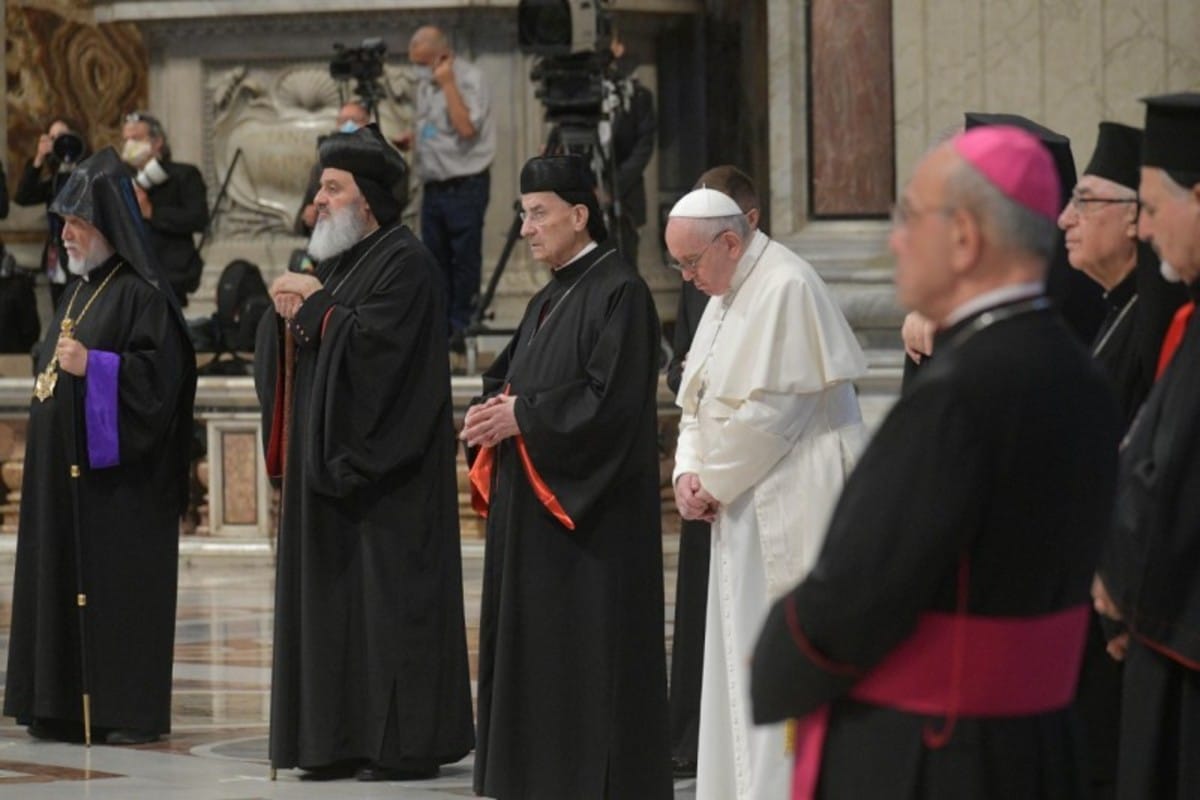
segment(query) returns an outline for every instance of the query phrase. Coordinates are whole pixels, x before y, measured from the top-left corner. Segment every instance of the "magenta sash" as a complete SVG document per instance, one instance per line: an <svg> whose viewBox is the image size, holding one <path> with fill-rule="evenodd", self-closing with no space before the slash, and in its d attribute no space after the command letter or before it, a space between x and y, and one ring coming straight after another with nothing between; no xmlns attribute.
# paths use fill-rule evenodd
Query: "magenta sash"
<svg viewBox="0 0 1200 800"><path fill-rule="evenodd" d="M950 613L928 613L921 615L915 632L851 689L850 698L865 703L921 715L945 717L945 725L939 732L927 727L923 733L924 744L935 749L948 742L958 717L1025 716L1067 708L1074 696L1087 629L1088 607L1082 604L1038 617L987 617ZM829 713L828 705L797 721L792 800L809 800L816 795Z"/></svg>

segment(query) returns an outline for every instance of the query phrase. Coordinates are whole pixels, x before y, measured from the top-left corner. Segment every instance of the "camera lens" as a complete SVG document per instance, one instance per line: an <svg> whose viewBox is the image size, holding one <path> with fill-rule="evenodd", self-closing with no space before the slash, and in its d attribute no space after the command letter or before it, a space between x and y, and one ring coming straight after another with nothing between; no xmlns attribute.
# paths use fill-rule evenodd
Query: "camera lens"
<svg viewBox="0 0 1200 800"><path fill-rule="evenodd" d="M65 163L75 163L83 153L84 143L81 137L74 133L69 131L61 134L55 139L52 148L54 155L61 161Z"/></svg>

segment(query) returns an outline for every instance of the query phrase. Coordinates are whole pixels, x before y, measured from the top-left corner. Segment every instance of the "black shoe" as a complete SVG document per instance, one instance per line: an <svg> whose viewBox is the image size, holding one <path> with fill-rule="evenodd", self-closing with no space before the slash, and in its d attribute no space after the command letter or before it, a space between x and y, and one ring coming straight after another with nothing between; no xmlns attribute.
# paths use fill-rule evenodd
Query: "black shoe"
<svg viewBox="0 0 1200 800"><path fill-rule="evenodd" d="M697 771L697 764L695 761L678 757L672 757L672 767L673 777L677 779L686 778L695 778Z"/></svg>
<svg viewBox="0 0 1200 800"><path fill-rule="evenodd" d="M101 739L106 745L140 745L160 741L160 735L156 732L134 729L114 729Z"/></svg>
<svg viewBox="0 0 1200 800"><path fill-rule="evenodd" d="M425 780L435 778L439 773L439 767L436 765L418 768L401 768L387 767L376 764L369 764L359 769L356 775L357 780L367 782L379 782Z"/></svg>
<svg viewBox="0 0 1200 800"><path fill-rule="evenodd" d="M362 762L358 760L347 760L317 767L304 768L299 780L321 782L347 779L355 776Z"/></svg>
<svg viewBox="0 0 1200 800"><path fill-rule="evenodd" d="M39 740L72 743L84 743L84 738L82 724L74 721L51 719L36 719L26 727L29 735Z"/></svg>

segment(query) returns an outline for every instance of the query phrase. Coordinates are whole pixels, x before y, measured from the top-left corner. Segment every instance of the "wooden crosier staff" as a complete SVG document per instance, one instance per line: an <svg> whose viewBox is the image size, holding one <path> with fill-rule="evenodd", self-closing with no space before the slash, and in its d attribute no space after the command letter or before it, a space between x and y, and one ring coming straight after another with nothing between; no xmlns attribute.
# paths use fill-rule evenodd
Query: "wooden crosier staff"
<svg viewBox="0 0 1200 800"><path fill-rule="evenodd" d="M281 433L281 473L283 477L280 484L280 517L285 506L285 498L287 459L293 408L295 354L296 350L295 340L287 321L284 320L284 354L281 367L284 371L283 394L283 417ZM270 780L275 781L277 777L277 769L272 762L270 769Z"/></svg>
<svg viewBox="0 0 1200 800"><path fill-rule="evenodd" d="M88 667L86 625L87 599L83 560L84 556L81 528L81 495L79 485L81 475L80 442L80 425L79 380L71 375L71 428L69 466L72 506L73 527L76 561L76 603L78 614L83 723L85 746L91 747L91 703L89 671Z"/></svg>

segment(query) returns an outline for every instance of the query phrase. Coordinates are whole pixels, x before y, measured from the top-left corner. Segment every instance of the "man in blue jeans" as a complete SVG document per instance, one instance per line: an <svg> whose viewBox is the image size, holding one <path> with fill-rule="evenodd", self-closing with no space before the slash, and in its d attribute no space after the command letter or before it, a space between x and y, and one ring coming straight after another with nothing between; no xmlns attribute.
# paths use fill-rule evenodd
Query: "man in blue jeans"
<svg viewBox="0 0 1200 800"><path fill-rule="evenodd" d="M417 79L415 129L409 141L414 148L416 172L424 187L421 214L421 238L441 266L447 300L448 330L453 348L462 352L464 330L470 321L473 300L480 286L482 231L490 185L488 170L495 154L495 130L491 118L490 95L480 68L456 56L443 31L433 26L423 26L414 33L409 46L409 61L414 65Z"/></svg>

